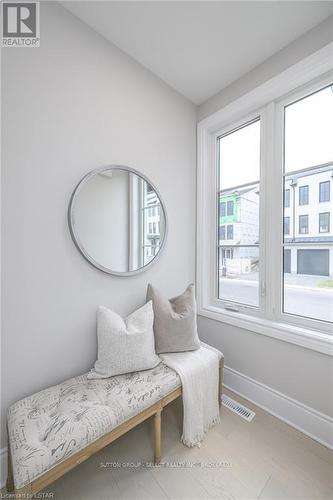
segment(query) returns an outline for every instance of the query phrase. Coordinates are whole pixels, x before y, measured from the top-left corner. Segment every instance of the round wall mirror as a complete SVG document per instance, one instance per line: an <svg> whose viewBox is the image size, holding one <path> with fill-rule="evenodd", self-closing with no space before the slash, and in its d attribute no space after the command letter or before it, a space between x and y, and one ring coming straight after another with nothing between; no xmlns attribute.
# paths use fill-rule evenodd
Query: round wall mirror
<svg viewBox="0 0 333 500"><path fill-rule="evenodd" d="M97 169L89 173L79 182L72 195L69 207L69 227L74 243L85 258L94 266L107 273L117 275L132 275L145 269L157 259L161 252L166 240L167 226L165 207L157 190L145 176L130 168L122 166L111 166Z"/></svg>

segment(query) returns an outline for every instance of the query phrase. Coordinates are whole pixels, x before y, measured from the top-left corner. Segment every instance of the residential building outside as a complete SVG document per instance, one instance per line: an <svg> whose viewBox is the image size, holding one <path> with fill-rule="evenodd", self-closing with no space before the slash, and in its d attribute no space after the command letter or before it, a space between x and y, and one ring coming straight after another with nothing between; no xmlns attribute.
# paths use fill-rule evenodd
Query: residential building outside
<svg viewBox="0 0 333 500"><path fill-rule="evenodd" d="M219 264L220 274L225 275L240 274L249 273L258 269L259 221L259 185L256 184L249 187L237 190L220 191L220 215L219 238L220 251L219 254Z"/></svg>
<svg viewBox="0 0 333 500"><path fill-rule="evenodd" d="M304 275L333 276L333 233L332 229L333 199L333 165L329 165L288 176L285 181L284 210L284 273Z"/></svg>
<svg viewBox="0 0 333 500"><path fill-rule="evenodd" d="M288 274L328 276L333 277L333 230L332 226L333 208L333 165L328 165L309 172L302 172L286 177L284 195L284 272ZM244 189L224 191L220 191L219 260L219 274L224 276L250 273L258 269L259 219L259 184Z"/></svg>

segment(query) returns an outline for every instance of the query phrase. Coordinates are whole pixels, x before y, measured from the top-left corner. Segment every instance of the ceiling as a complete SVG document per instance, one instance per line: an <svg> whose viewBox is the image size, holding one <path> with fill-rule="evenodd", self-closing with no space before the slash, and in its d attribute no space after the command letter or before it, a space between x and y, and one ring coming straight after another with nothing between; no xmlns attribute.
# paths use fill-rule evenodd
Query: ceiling
<svg viewBox="0 0 333 500"><path fill-rule="evenodd" d="M62 2L62 4L79 18L193 102L198 105L227 86L332 14L333 10L333 2L327 1L183 1L147 2L85 1Z"/></svg>

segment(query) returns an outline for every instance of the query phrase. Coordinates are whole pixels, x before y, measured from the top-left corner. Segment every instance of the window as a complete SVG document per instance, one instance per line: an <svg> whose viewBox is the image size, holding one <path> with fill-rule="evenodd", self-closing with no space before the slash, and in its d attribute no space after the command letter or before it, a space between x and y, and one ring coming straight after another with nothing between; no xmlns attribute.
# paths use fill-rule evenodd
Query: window
<svg viewBox="0 0 333 500"><path fill-rule="evenodd" d="M290 217L288 216L289 217L284 217L284 233L285 235L289 235L290 233Z"/></svg>
<svg viewBox="0 0 333 500"><path fill-rule="evenodd" d="M319 233L325 233L330 232L330 213L328 212L326 213L320 213L319 216Z"/></svg>
<svg viewBox="0 0 333 500"><path fill-rule="evenodd" d="M233 238L233 225L227 225L227 238L228 240L232 240Z"/></svg>
<svg viewBox="0 0 333 500"><path fill-rule="evenodd" d="M284 192L284 208L289 208L290 206L290 189L285 189Z"/></svg>
<svg viewBox="0 0 333 500"><path fill-rule="evenodd" d="M319 202L326 202L330 201L330 181L319 182Z"/></svg>
<svg viewBox="0 0 333 500"><path fill-rule="evenodd" d="M308 215L300 215L299 218L299 234L308 234Z"/></svg>
<svg viewBox="0 0 333 500"><path fill-rule="evenodd" d="M327 230L327 216L319 217L319 213L332 213L332 197L320 207L319 202L319 183L333 180L333 85L327 68L323 77L311 70L314 79L308 85L304 84L309 67L304 63L302 78L295 72L295 79L282 75L275 78L274 86L263 85L198 124L198 186L200 195L198 199L198 313L239 327L265 334L327 353L331 352L333 312L332 261L333 243L332 232L320 233ZM233 225L233 240L217 238L218 233L222 236L222 225L227 238L227 225ZM234 201L234 214L227 216L227 201ZM232 258L227 258L228 248L233 250ZM256 123L258 130L257 138L253 132ZM222 215L221 201L226 204ZM293 89L293 85L300 85L298 90Z"/></svg>
<svg viewBox="0 0 333 500"><path fill-rule="evenodd" d="M260 161L260 119L257 118L234 129L228 130L218 138L219 161L218 168L219 176L218 199L226 198L226 218L223 222L231 222L221 229L222 240L226 238L229 243L220 240L218 246L218 298L223 301L234 302L242 306L259 307L259 293L258 289L259 275L259 195ZM218 224L222 222L223 211L218 218ZM222 211L224 204L219 204ZM229 246L232 239L233 245Z"/></svg>
<svg viewBox="0 0 333 500"><path fill-rule="evenodd" d="M329 232L330 220L330 212L318 213L318 198L313 200L309 203L309 185L315 191L319 188L319 202L330 202L330 183L326 177L332 173L333 149L332 145L333 129L333 87L329 86L301 96L284 106L284 134L285 148L284 167L285 171L284 178L285 185L291 185L293 190L299 185L299 207L293 206L291 212L294 217L298 217L298 234L294 235L291 241L284 241L284 250L289 249L291 258L290 274L284 270L282 287L283 295L282 312L303 318L310 318L329 322L333 322L333 295L332 280L329 276L333 274L333 269L330 265L330 256L333 252L333 239L317 235ZM308 205L307 214L302 213L301 205Z"/></svg>
<svg viewBox="0 0 333 500"><path fill-rule="evenodd" d="M230 216L234 214L234 202L232 201L228 201L227 204L227 216Z"/></svg>
<svg viewBox="0 0 333 500"><path fill-rule="evenodd" d="M222 217L226 216L226 204L227 203L223 202L221 204L221 215Z"/></svg>
<svg viewBox="0 0 333 500"><path fill-rule="evenodd" d="M233 248L223 248L222 252L222 256L223 260L226 259L233 259Z"/></svg>
<svg viewBox="0 0 333 500"><path fill-rule="evenodd" d="M220 240L225 240L226 238L226 229L225 225L221 226L220 227Z"/></svg>
<svg viewBox="0 0 333 500"><path fill-rule="evenodd" d="M299 189L299 205L307 205L309 202L309 186L300 186Z"/></svg>

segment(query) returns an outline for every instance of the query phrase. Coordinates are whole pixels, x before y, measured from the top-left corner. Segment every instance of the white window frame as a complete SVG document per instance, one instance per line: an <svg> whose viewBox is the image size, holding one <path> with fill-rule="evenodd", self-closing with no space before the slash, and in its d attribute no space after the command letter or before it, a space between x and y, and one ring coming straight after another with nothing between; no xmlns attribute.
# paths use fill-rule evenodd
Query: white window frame
<svg viewBox="0 0 333 500"><path fill-rule="evenodd" d="M253 316L264 316L265 306L263 302L265 298L262 292L264 288L264 277L259 284L259 307L243 304L236 303L232 301L218 299L218 274L217 270L218 248L218 233L216 223L218 216L218 205L217 194L219 190L218 182L219 176L217 171L219 162L216 159L216 163L214 167L215 177L212 181L215 195L211 197L215 207L215 232L212 241L215 241L215 271L214 278L211 279L211 290L212 304L217 307L223 306L224 309L239 312ZM263 134L265 119L265 109L260 109L244 117L240 120L235 121L224 128L219 130L212 136L213 158L218 158L218 141L220 137L224 135L248 125L254 122L258 119L260 120L260 159L264 154L263 145L264 147ZM260 192L259 201L259 276L264 276L265 270L263 266L264 260L264 245L260 244L262 238L264 238L264 222L265 206L264 201ZM227 227L234 223L226 223L226 238L224 246L228 246L231 240L227 238ZM260 183L264 173L262 169L263 162L261 160L259 181ZM214 261L214 257L212 254L212 261Z"/></svg>
<svg viewBox="0 0 333 500"><path fill-rule="evenodd" d="M331 355L333 355L333 346L332 325L322 321L298 317L281 312L282 296L283 181L282 172L284 106L288 103L297 100L297 95L303 96L333 81L333 65L332 60L333 42L322 49L205 119L198 123L198 167L197 190L197 290L198 314L219 321ZM260 293L261 303L259 309L248 306L237 305L236 310L226 309L222 301L217 299L217 189L216 154L217 138L224 133L247 123L256 117L260 117L261 124L260 219L259 257L260 263Z"/></svg>

